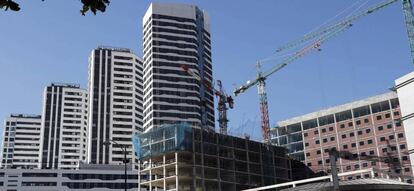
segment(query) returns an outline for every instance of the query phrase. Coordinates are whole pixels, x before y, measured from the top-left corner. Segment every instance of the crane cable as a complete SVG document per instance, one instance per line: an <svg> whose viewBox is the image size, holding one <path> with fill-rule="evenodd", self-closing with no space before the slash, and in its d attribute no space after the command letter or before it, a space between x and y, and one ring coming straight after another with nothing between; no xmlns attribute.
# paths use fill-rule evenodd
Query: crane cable
<svg viewBox="0 0 414 191"><path fill-rule="evenodd" d="M369 0L362 4L347 16L342 19L343 21L336 24L334 24L326 25L336 18L342 15L350 9L354 7L362 1L363 0L361 0L354 3L350 6L346 8L336 15L326 21L322 24L307 33L300 38L281 46L276 49L276 53L281 52L285 50L293 48L298 46L317 37L336 30L336 27L340 27L338 26L347 23L342 23L351 17L350 16L357 11L362 7L367 4ZM326 28L322 26L327 25Z"/></svg>
<svg viewBox="0 0 414 191"><path fill-rule="evenodd" d="M325 25L331 22L338 17L343 14L350 9L355 6L359 3L363 1L361 0L358 1L354 3L350 6L344 9L340 12L332 17L328 19L324 22L308 32L303 36L305 36L309 35L309 34L314 32L320 29ZM365 0L367 1L350 13L344 18L346 18L353 14L357 11L370 0Z"/></svg>
<svg viewBox="0 0 414 191"><path fill-rule="evenodd" d="M362 1L363 0L359 0L348 7L339 12L339 13L328 19L324 22L318 26L308 32L303 36L305 36L309 35L309 34L321 29L322 27L331 22L348 11L354 7L358 4L361 4L351 12L346 16L343 18L347 18L352 15L356 12L358 11L370 1L371 0L367 0L363 3L361 3ZM280 52L277 52L269 56L258 60L261 64L275 60L277 60L285 58L289 56L291 56L296 53L296 51L292 51L294 52L283 54L277 54ZM304 42L300 43L299 43L289 48L292 48L297 45L302 44L304 44Z"/></svg>

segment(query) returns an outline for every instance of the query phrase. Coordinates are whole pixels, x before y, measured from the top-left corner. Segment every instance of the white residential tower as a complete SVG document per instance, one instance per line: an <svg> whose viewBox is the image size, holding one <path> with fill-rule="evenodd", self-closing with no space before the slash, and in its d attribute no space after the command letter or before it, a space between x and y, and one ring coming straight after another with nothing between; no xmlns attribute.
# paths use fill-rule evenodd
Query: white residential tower
<svg viewBox="0 0 414 191"><path fill-rule="evenodd" d="M42 120L42 129L41 146L42 150L41 157L42 168L51 169L51 168L68 169L74 169L78 168L80 162L86 162L87 150L87 94L86 90L80 88L79 85L73 84L52 83L44 89L44 96Z"/></svg>
<svg viewBox="0 0 414 191"><path fill-rule="evenodd" d="M133 157L132 136L136 133L142 131L142 63L141 59L128 49L109 47L99 47L92 51L89 61L89 120L89 153L88 162L94 164L122 164L124 156L123 148L126 148L128 160ZM104 145L108 141L115 141L110 144Z"/></svg>
<svg viewBox="0 0 414 191"><path fill-rule="evenodd" d="M40 144L41 122L41 116L39 115L12 114L4 121L3 138L3 151L1 157L1 168L13 168L32 169L36 169L40 168Z"/></svg>
<svg viewBox="0 0 414 191"><path fill-rule="evenodd" d="M143 19L144 76L144 127L145 131L164 124L168 124L186 122L193 126L211 129L214 129L214 96L212 90L206 87L212 84L213 77L212 72L211 47L210 34L210 21L208 15L196 6L189 5L152 3L148 9ZM196 79L183 70L183 66L187 67L199 76L202 82Z"/></svg>

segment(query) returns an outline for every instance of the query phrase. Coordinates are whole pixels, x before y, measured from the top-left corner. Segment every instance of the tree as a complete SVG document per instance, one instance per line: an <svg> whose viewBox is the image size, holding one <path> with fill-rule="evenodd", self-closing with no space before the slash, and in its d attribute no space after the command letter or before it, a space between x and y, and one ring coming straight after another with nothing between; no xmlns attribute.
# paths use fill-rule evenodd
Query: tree
<svg viewBox="0 0 414 191"><path fill-rule="evenodd" d="M83 5L81 10L80 11L82 15L84 15L90 10L95 16L97 11L105 12L107 6L109 5L110 1L108 0L81 0L81 2ZM15 11L20 11L21 8L20 7L18 3L17 3L13 0L0 0L0 9L4 9L6 11L10 9L10 10ZM43 1L45 0L41 0Z"/></svg>

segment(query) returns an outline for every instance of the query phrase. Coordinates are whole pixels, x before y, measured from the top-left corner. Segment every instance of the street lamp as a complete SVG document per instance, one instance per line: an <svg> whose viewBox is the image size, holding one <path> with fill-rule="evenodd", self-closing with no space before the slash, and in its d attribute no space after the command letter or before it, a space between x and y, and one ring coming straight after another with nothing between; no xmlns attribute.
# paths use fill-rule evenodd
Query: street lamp
<svg viewBox="0 0 414 191"><path fill-rule="evenodd" d="M127 159L127 154L126 145L121 145L119 144L115 141L111 139L109 139L102 143L106 146L108 146L112 143L111 142L115 145L121 148L124 154L124 160L123 158L124 168L124 177L125 183L124 185L125 191L127 191L127 164L129 161Z"/></svg>

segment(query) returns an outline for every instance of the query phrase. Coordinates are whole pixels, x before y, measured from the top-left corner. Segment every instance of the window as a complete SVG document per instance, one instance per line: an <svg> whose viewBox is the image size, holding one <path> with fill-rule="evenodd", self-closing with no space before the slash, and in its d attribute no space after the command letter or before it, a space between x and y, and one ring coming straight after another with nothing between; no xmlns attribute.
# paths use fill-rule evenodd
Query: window
<svg viewBox="0 0 414 191"><path fill-rule="evenodd" d="M350 137L354 137L354 132L351 132L350 135Z"/></svg>
<svg viewBox="0 0 414 191"><path fill-rule="evenodd" d="M398 162L400 160L397 158L393 158L394 163L395 162Z"/></svg>
<svg viewBox="0 0 414 191"><path fill-rule="evenodd" d="M322 161L320 159L318 162L319 165L322 165Z"/></svg>
<svg viewBox="0 0 414 191"><path fill-rule="evenodd" d="M398 116L399 114L398 110L397 112L396 110L393 114L395 115L393 116Z"/></svg>
<svg viewBox="0 0 414 191"><path fill-rule="evenodd" d="M404 136L404 134L403 133L399 133L398 136L398 138L403 138Z"/></svg>
<svg viewBox="0 0 414 191"><path fill-rule="evenodd" d="M314 130L314 134L317 135L318 133L317 129L315 132Z"/></svg>
<svg viewBox="0 0 414 191"><path fill-rule="evenodd" d="M308 133L304 133L304 137L307 137L308 135Z"/></svg>
<svg viewBox="0 0 414 191"><path fill-rule="evenodd" d="M387 148L383 148L382 151L384 153L388 152L387 151Z"/></svg>
<svg viewBox="0 0 414 191"><path fill-rule="evenodd" d="M324 149L324 153L329 153L329 149Z"/></svg>
<svg viewBox="0 0 414 191"><path fill-rule="evenodd" d="M401 126L401 122L397 121L399 122L394 123L396 124L396 127L400 127Z"/></svg>
<svg viewBox="0 0 414 191"><path fill-rule="evenodd" d="M392 124L388 124L387 127L389 129L393 128L392 127Z"/></svg>
<svg viewBox="0 0 414 191"><path fill-rule="evenodd" d="M362 167L363 166L364 167L368 167L368 163L363 163Z"/></svg>
<svg viewBox="0 0 414 191"><path fill-rule="evenodd" d="M366 129L366 132L367 134L371 132L371 129Z"/></svg>
<svg viewBox="0 0 414 191"><path fill-rule="evenodd" d="M346 166L346 170L351 170L351 166Z"/></svg>
<svg viewBox="0 0 414 191"><path fill-rule="evenodd" d="M390 135L389 138L391 140L393 140L395 138L394 135Z"/></svg>
<svg viewBox="0 0 414 191"><path fill-rule="evenodd" d="M320 144L320 142L321 141L317 140L316 139L315 144Z"/></svg>
<svg viewBox="0 0 414 191"><path fill-rule="evenodd" d="M351 146L352 147L356 147L356 143L352 143Z"/></svg>
<svg viewBox="0 0 414 191"><path fill-rule="evenodd" d="M358 119L356 122L357 125L360 125L361 123L360 119L359 121Z"/></svg>
<svg viewBox="0 0 414 191"><path fill-rule="evenodd" d="M359 169L360 165L359 167L359 164L357 164L353 167L355 167L355 169Z"/></svg>
<svg viewBox="0 0 414 191"><path fill-rule="evenodd" d="M376 166L376 161L371 161L371 166Z"/></svg>
<svg viewBox="0 0 414 191"><path fill-rule="evenodd" d="M305 147L308 147L309 145L309 143L305 143Z"/></svg>
<svg viewBox="0 0 414 191"><path fill-rule="evenodd" d="M390 113L386 113L388 114L385 114L385 118L390 118Z"/></svg>
<svg viewBox="0 0 414 191"><path fill-rule="evenodd" d="M369 152L370 155L374 155L376 153L372 150L370 151Z"/></svg>
<svg viewBox="0 0 414 191"><path fill-rule="evenodd" d="M364 133L362 131L358 131L358 135L362 135Z"/></svg>
<svg viewBox="0 0 414 191"><path fill-rule="evenodd" d="M316 153L319 155L321 154L321 151L319 150L318 149Z"/></svg>
<svg viewBox="0 0 414 191"><path fill-rule="evenodd" d="M364 123L369 123L369 119L367 117L365 120L364 118Z"/></svg>
<svg viewBox="0 0 414 191"><path fill-rule="evenodd" d="M373 143L373 139L372 141L371 139L367 141L368 144L372 144Z"/></svg>
<svg viewBox="0 0 414 191"><path fill-rule="evenodd" d="M340 128L345 128L345 126L346 125L342 124L341 123Z"/></svg>
<svg viewBox="0 0 414 191"><path fill-rule="evenodd" d="M328 141L327 138L324 138L323 141L325 143Z"/></svg>
<svg viewBox="0 0 414 191"><path fill-rule="evenodd" d="M310 155L310 153L306 153L306 156L309 157Z"/></svg>
<svg viewBox="0 0 414 191"><path fill-rule="evenodd" d="M333 131L334 130L333 127L329 127L329 131Z"/></svg>
<svg viewBox="0 0 414 191"><path fill-rule="evenodd" d="M364 141L360 141L359 144L360 146L364 145Z"/></svg>
<svg viewBox="0 0 414 191"><path fill-rule="evenodd" d="M383 130L383 126L378 126L378 130L381 131Z"/></svg>
<svg viewBox="0 0 414 191"><path fill-rule="evenodd" d="M366 156L366 153L365 152L361 152L360 156L361 155L362 156Z"/></svg>
<svg viewBox="0 0 414 191"><path fill-rule="evenodd" d="M381 142L386 141L385 137L380 137L380 140Z"/></svg>
<svg viewBox="0 0 414 191"><path fill-rule="evenodd" d="M310 167L312 166L312 163L307 163L307 166Z"/></svg>
<svg viewBox="0 0 414 191"><path fill-rule="evenodd" d="M349 127L352 127L353 125L352 121L351 123L350 121L348 124Z"/></svg>
<svg viewBox="0 0 414 191"><path fill-rule="evenodd" d="M330 163L330 160L328 159L325 160L326 163Z"/></svg>
<svg viewBox="0 0 414 191"><path fill-rule="evenodd" d="M330 140L331 141L335 141L335 137L331 137Z"/></svg>
<svg viewBox="0 0 414 191"><path fill-rule="evenodd" d="M402 156L402 160L405 161L409 160L408 159L408 156Z"/></svg>
<svg viewBox="0 0 414 191"><path fill-rule="evenodd" d="M403 143L401 146L400 144L400 149L405 149L406 147L405 143L404 145Z"/></svg>
<svg viewBox="0 0 414 191"><path fill-rule="evenodd" d="M326 129L324 127L322 130L322 133L325 133L326 131Z"/></svg>
<svg viewBox="0 0 414 191"><path fill-rule="evenodd" d="M343 134L342 137L343 139L346 138L346 134Z"/></svg>
<svg viewBox="0 0 414 191"><path fill-rule="evenodd" d="M343 149L348 149L348 145L344 144L346 145L343 145Z"/></svg>
<svg viewBox="0 0 414 191"><path fill-rule="evenodd" d="M381 120L383 118L381 117L383 116L380 115L376 116L377 121L378 120Z"/></svg>
<svg viewBox="0 0 414 191"><path fill-rule="evenodd" d="M410 172L410 168L404 168L405 173L406 172Z"/></svg>

